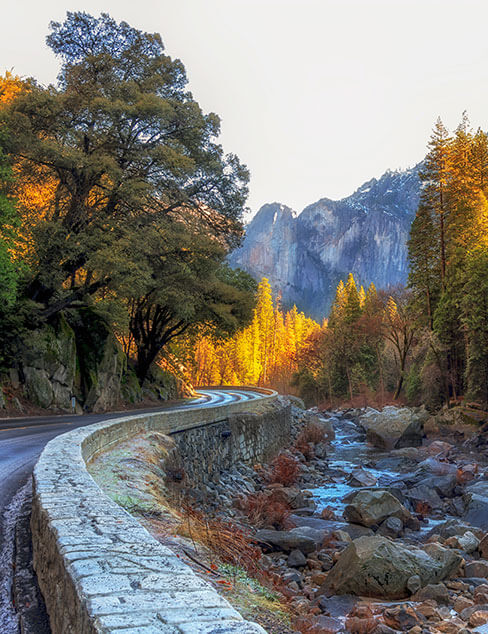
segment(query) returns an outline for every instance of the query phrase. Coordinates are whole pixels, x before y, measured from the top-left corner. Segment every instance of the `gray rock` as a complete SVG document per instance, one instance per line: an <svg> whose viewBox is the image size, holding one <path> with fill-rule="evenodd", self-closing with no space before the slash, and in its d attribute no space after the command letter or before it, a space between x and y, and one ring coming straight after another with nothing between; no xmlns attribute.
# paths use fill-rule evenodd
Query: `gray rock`
<svg viewBox="0 0 488 634"><path fill-rule="evenodd" d="M389 517L379 526L378 534L388 537L396 538L400 536L403 530L403 523L400 518L394 517Z"/></svg>
<svg viewBox="0 0 488 634"><path fill-rule="evenodd" d="M421 484L408 490L406 494L407 499L413 504L414 508L419 503L428 505L432 509L436 509L443 508L443 503L437 492L434 488L425 484Z"/></svg>
<svg viewBox="0 0 488 634"><path fill-rule="evenodd" d="M352 471L347 480L349 485L355 487L372 487L376 485L377 479L372 474L361 467L358 467Z"/></svg>
<svg viewBox="0 0 488 634"><path fill-rule="evenodd" d="M460 549L468 554L472 553L478 549L480 541L471 531L467 531L461 536L457 537L457 541Z"/></svg>
<svg viewBox="0 0 488 634"><path fill-rule="evenodd" d="M292 551L288 557L287 561L287 565L292 568L297 568L305 566L307 562L307 560L305 556L300 550L296 549ZM295 578L291 580L296 580Z"/></svg>
<svg viewBox="0 0 488 634"><path fill-rule="evenodd" d="M422 586L440 581L450 576L458 567L462 559L456 551L441 548L433 549L430 553L425 550L404 545L377 535L373 537L364 537L354 540L341 554L335 565L329 573L326 581L319 591L323 593L332 592L339 594L354 594L362 596L396 599L407 597L410 593L407 584L409 579L415 575L419 575Z"/></svg>
<svg viewBox="0 0 488 634"><path fill-rule="evenodd" d="M297 535L306 537L312 539L317 547L321 546L328 532L320 529L316 529L309 527L302 526L293 528L290 532Z"/></svg>
<svg viewBox="0 0 488 634"><path fill-rule="evenodd" d="M421 587L422 584L421 579L419 575L412 575L412 576L408 578L406 585L408 590L413 594L418 591Z"/></svg>
<svg viewBox="0 0 488 634"><path fill-rule="evenodd" d="M466 523L458 519L450 519L436 526L429 532L429 536L434 533L439 535L444 539L455 536L462 536L468 531L473 533L476 537L481 538L483 535L483 531L472 526L468 523Z"/></svg>
<svg viewBox="0 0 488 634"><path fill-rule="evenodd" d="M53 404L54 398L54 393L52 385L46 370L28 366L24 366L25 390L27 398L35 404L43 408L48 408Z"/></svg>
<svg viewBox="0 0 488 634"><path fill-rule="evenodd" d="M299 308L319 320L325 316L333 301L336 286L346 271L353 271L359 279L372 280L381 288L405 283L408 275L407 242L411 223L418 205L420 186L417 167L403 172L387 172L380 178L369 181L350 196L338 202L325 198L305 208L298 217L287 205L276 203L263 205L248 225L243 245L230 254L231 265L242 268L258 279L268 277L274 292L283 291L283 302L287 305L297 304ZM361 249L356 248L360 240Z"/></svg>
<svg viewBox="0 0 488 634"><path fill-rule="evenodd" d="M316 542L310 537L289 531L279 531L267 529L263 529L256 532L255 538L257 542L269 547L273 550L281 550L287 552L297 549L306 554L310 553L316 550Z"/></svg>
<svg viewBox="0 0 488 634"><path fill-rule="evenodd" d="M415 447L421 445L423 436L423 424L429 415L424 411L417 411L411 408L398 408L389 406L384 408L381 412L370 408L359 419L359 424L366 432L367 440L377 447L388 450L405 447Z"/></svg>
<svg viewBox="0 0 488 634"><path fill-rule="evenodd" d="M454 490L457 484L456 475L453 473L442 476L431 476L423 479L418 482L418 486L425 486L435 490L441 497L452 497L454 494Z"/></svg>
<svg viewBox="0 0 488 634"><path fill-rule="evenodd" d="M475 493L468 493L464 495L465 511L463 517L464 520L476 527L486 530L488 530L488 498Z"/></svg>
<svg viewBox="0 0 488 634"><path fill-rule="evenodd" d="M356 494L345 508L344 513L344 517L347 521L359 524L368 527L381 524L387 517L397 517L406 525L411 519L411 514L395 497L386 491L366 490L360 490Z"/></svg>

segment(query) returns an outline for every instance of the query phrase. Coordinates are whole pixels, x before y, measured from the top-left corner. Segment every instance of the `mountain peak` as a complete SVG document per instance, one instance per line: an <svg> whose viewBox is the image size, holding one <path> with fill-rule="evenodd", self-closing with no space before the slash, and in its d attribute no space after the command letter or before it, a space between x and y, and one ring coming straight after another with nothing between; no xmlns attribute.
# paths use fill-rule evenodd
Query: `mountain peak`
<svg viewBox="0 0 488 634"><path fill-rule="evenodd" d="M289 207L279 202L269 203L262 206L247 227L243 245L229 256L231 264L246 270L258 280L263 276L268 278L275 293L281 293L284 309L295 305L318 320L326 315L333 300L337 283L351 272L360 283L366 286L373 282L378 288L406 283L408 273L407 242L411 223L418 205L420 189L419 164L407 170L388 170L380 177L365 182L350 196L337 201L325 197L303 209L299 215Z"/></svg>

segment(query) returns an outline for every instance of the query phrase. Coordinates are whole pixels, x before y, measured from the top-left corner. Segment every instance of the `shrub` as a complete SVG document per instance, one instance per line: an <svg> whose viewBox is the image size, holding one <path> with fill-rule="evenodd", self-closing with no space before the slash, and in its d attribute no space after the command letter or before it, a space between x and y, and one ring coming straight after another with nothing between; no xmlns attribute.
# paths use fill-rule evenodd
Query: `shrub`
<svg viewBox="0 0 488 634"><path fill-rule="evenodd" d="M291 509L279 496L277 492L266 493L262 491L258 493L250 494L243 499L241 503L241 508L247 516L251 524L258 528L262 528L271 526L279 530L290 527L290 519Z"/></svg>
<svg viewBox="0 0 488 634"><path fill-rule="evenodd" d="M300 433L297 438L297 444L305 444L310 443L314 444L314 445L324 441L325 437L325 432L323 427L319 423L311 422L304 427Z"/></svg>
<svg viewBox="0 0 488 634"><path fill-rule="evenodd" d="M286 486L290 486L297 482L300 471L300 465L298 460L293 456L282 453L275 458L271 463L271 470L269 476L269 483L280 483Z"/></svg>
<svg viewBox="0 0 488 634"><path fill-rule="evenodd" d="M261 576L261 570L260 562L261 556L261 551L252 538L249 532L231 522L216 518L209 518L201 512L186 506L183 511L181 523L177 532L188 537L196 544L201 544L208 548L210 552L214 554L220 563L225 563L242 568L252 575Z"/></svg>

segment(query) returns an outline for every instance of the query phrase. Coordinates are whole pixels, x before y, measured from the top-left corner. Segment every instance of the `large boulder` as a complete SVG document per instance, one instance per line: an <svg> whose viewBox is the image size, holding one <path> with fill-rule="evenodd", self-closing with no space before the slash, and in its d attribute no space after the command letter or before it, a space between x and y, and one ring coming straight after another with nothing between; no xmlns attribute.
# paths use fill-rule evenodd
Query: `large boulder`
<svg viewBox="0 0 488 634"><path fill-rule="evenodd" d="M358 423L365 431L368 441L379 448L388 450L406 447L416 447L422 445L423 431L423 424L428 416L424 409L400 408L389 406L380 411L370 408L359 418Z"/></svg>
<svg viewBox="0 0 488 634"><path fill-rule="evenodd" d="M262 544L272 550L281 550L286 552L290 552L297 549L306 555L316 550L316 543L313 538L299 533L288 531L280 531L268 529L263 529L256 532L255 538L258 543Z"/></svg>
<svg viewBox="0 0 488 634"><path fill-rule="evenodd" d="M355 540L342 552L320 590L321 593L350 594L390 599L399 599L407 597L411 592L408 587L409 578L418 575L421 587L439 582L453 574L463 559L456 551L437 546L436 552L429 553L422 549L404 545L378 535L370 537L362 537Z"/></svg>
<svg viewBox="0 0 488 634"><path fill-rule="evenodd" d="M396 517L401 520L404 524L408 524L412 518L410 512L401 504L397 498L387 491L383 490L360 490L351 498L349 503L345 508L343 515L347 521L369 527L380 524L389 517Z"/></svg>

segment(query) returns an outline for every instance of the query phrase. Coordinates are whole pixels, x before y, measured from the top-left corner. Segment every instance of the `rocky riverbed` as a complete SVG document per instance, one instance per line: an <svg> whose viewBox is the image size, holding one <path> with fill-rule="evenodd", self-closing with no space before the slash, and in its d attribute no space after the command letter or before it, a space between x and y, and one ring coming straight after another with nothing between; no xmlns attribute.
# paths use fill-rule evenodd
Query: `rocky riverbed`
<svg viewBox="0 0 488 634"><path fill-rule="evenodd" d="M292 609L303 618L295 622L303 632L376 632L488 632L488 494L488 458L484 450L486 430L449 414L432 417L423 409L385 407L381 412L372 409L326 412L293 410L295 445L282 454L299 462L299 473L293 485L273 481L273 466L238 466L205 492L206 502L219 513L233 516L236 521L249 524L264 553L261 566L282 578ZM254 514L248 500L255 501L267 497L269 513ZM280 499L290 511L282 516L270 511ZM323 429L320 441L313 432L309 443L303 441L311 427Z"/></svg>
<svg viewBox="0 0 488 634"><path fill-rule="evenodd" d="M293 444L268 465L238 465L197 489L183 479L163 485L164 459L159 438L143 439L119 449L90 469L98 481L106 485L112 477L113 498L123 505L123 486L128 487L128 510L139 516L153 534L176 550L207 579L214 582L241 611L261 623L271 634L348 632L386 634L390 632L434 633L439 632L488 632L488 429L480 416L475 420L456 410L430 416L423 408L392 408L321 412L293 406ZM246 535L263 586L254 584L252 571L244 565L220 566L211 549L220 548L219 530L232 533L235 527ZM181 522L177 515L182 506L199 510L198 521L188 516ZM198 522L207 547L213 530L217 537L207 550L198 546ZM267 595L266 580L272 581L274 595ZM138 459L127 457L127 452L136 452ZM129 476L128 469L143 469Z"/></svg>

